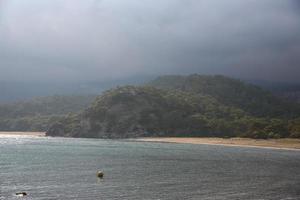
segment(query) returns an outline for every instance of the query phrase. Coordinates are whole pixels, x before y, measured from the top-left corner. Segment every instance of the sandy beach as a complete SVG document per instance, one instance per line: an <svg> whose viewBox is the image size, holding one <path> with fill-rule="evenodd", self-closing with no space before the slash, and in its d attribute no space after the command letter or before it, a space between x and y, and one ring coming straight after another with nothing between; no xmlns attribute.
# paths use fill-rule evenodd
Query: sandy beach
<svg viewBox="0 0 300 200"><path fill-rule="evenodd" d="M22 136L20 137L24 136L25 138L25 136L38 137L45 137L46 133L45 135L45 132L10 132L0 131L0 137L11 137Z"/></svg>
<svg viewBox="0 0 300 200"><path fill-rule="evenodd" d="M154 142L165 142L172 143L193 144L200 144L213 145L234 146L246 147L267 148L279 149L296 150L300 150L300 139L269 139L265 140L261 139L239 138L231 138L227 139L221 138L186 138L166 137L154 137L150 138L141 138L135 139L135 141Z"/></svg>
<svg viewBox="0 0 300 200"><path fill-rule="evenodd" d="M194 137L196 138L188 137L147 137L143 138L132 139L134 141L147 142L161 142L170 143L193 144L217 145L228 146L252 147L261 148L283 149L290 150L300 150L300 139L285 138L283 139L266 139L268 140L261 139L239 138L227 138L229 139L221 138L200 138ZM47 133L43 132L14 132L0 131L0 137L45 137Z"/></svg>

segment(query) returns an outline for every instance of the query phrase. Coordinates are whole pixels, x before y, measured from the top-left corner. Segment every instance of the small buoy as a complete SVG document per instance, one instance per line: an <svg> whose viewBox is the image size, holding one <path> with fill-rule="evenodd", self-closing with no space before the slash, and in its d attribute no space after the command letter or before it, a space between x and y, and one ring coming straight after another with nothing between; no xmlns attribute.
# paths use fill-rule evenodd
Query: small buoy
<svg viewBox="0 0 300 200"><path fill-rule="evenodd" d="M97 174L98 179L99 178L103 178L104 174L102 171L98 171Z"/></svg>
<svg viewBox="0 0 300 200"><path fill-rule="evenodd" d="M16 196L22 197L27 195L27 193L25 192L19 192L15 194L17 195Z"/></svg>

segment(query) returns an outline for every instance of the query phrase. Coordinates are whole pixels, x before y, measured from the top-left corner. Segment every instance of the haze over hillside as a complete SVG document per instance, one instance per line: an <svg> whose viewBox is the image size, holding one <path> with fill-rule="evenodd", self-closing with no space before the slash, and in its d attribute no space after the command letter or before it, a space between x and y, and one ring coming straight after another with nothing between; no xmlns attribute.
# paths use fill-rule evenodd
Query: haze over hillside
<svg viewBox="0 0 300 200"><path fill-rule="evenodd" d="M22 81L24 82L16 81L0 81L0 104L25 100L29 100L36 97L50 96L57 95L64 96L69 95L73 96L92 95L98 95L104 91L111 88L121 85L139 85L144 84L154 79L156 76L143 76L139 77L130 77L129 79L125 79L105 81L98 81L58 82L36 81ZM245 81L263 88L270 91L277 96L282 98L287 99L293 102L300 102L300 84L295 83L283 82L279 82L256 80L245 80Z"/></svg>
<svg viewBox="0 0 300 200"><path fill-rule="evenodd" d="M35 97L58 95L64 96L69 95L76 95L74 96L83 95L97 95L106 90L119 85L123 85L128 84L133 85L142 84L154 78L150 76L142 76L140 77L131 77L128 79L113 80L105 81L97 80L99 81L65 81L67 82L59 81L54 82L50 81L0 81L0 103L6 102L6 103L19 101L22 100L29 100Z"/></svg>

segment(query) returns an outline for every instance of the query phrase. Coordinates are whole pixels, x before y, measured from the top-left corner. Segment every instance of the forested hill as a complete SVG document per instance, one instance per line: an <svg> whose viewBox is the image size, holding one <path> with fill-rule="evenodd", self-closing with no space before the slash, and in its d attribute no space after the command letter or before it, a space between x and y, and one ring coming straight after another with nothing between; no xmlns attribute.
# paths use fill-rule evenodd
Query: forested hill
<svg viewBox="0 0 300 200"><path fill-rule="evenodd" d="M158 77L147 85L166 90L178 90L196 94L208 95L213 97L224 104L229 106L233 106L239 108L252 115L259 117L295 117L299 115L300 111L299 104L285 101L274 96L271 92L254 85L238 80L219 75L213 76L200 75L194 74L196 75L184 76L166 76Z"/></svg>
<svg viewBox="0 0 300 200"><path fill-rule="evenodd" d="M96 97L95 95L77 96L52 96L35 98L30 100L23 101L19 101L14 103L0 103L0 131L46 131L50 124L51 124L60 117L65 115L69 113L75 113L80 111L86 108L93 102Z"/></svg>
<svg viewBox="0 0 300 200"><path fill-rule="evenodd" d="M48 135L53 136L87 137L110 138L118 138L144 136L213 136L230 137L235 136L259 138L300 137L300 119L299 104L295 104L287 103L277 98L270 93L255 86L244 83L240 81L222 76L208 76L192 75L190 76L164 76L157 79L144 86L137 87L131 86L120 87L106 91L94 101L90 107L79 114L70 115L63 118L51 126L47 133Z"/></svg>

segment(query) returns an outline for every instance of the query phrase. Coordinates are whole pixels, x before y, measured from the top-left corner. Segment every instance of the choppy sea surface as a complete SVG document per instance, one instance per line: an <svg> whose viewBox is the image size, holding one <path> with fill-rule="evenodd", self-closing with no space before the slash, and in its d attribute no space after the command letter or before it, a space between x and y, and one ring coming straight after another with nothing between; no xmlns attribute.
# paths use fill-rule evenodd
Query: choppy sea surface
<svg viewBox="0 0 300 200"><path fill-rule="evenodd" d="M258 200L274 200L278 199L293 200L300 200L300 151L290 151L286 150L198 145L138 142L115 140L81 139L53 138L9 137L1 137L0 142L0 199L53 200L57 199L64 200L107 200L125 199L132 200L154 199L167 200L228 200L243 199ZM104 178L99 180L96 176L97 170L103 170ZM28 192L27 197L16 197L15 192Z"/></svg>

